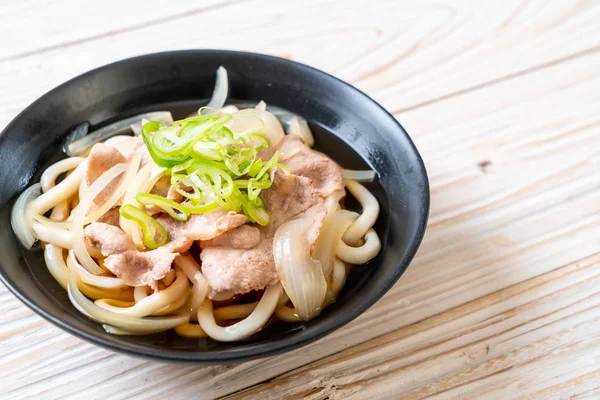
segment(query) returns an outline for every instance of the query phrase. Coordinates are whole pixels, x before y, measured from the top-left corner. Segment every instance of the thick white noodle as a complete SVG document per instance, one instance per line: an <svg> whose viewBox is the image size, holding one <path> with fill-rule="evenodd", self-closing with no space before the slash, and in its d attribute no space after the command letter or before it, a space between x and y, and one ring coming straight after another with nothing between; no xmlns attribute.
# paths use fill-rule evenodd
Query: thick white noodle
<svg viewBox="0 0 600 400"><path fill-rule="evenodd" d="M50 217L51 220L56 221L65 221L68 219L70 212L70 205L69 201L63 201L55 206L52 210Z"/></svg>
<svg viewBox="0 0 600 400"><path fill-rule="evenodd" d="M203 330L213 339L224 342L230 342L240 340L250 336L260 330L273 314L277 306L283 291L281 284L277 284L267 287L258 305L248 317L233 325L225 327L218 326L215 321L213 310L213 305L210 299L205 299L198 312L198 321Z"/></svg>
<svg viewBox="0 0 600 400"><path fill-rule="evenodd" d="M36 199L30 204L30 211L34 213L42 215L61 202L70 198L77 192L85 174L87 169L87 161L85 161L80 163L78 167L73 172L57 185L53 187Z"/></svg>
<svg viewBox="0 0 600 400"><path fill-rule="evenodd" d="M348 263L356 265L364 264L376 256L381 249L381 242L376 232L372 228L367 231L365 238L365 242L362 246L356 247L352 247L341 241L340 242L337 248L337 256L342 260Z"/></svg>
<svg viewBox="0 0 600 400"><path fill-rule="evenodd" d="M325 206L327 210L327 214L329 215L335 211L341 208L339 203L342 198L345 197L346 193L344 189L343 189L332 192L325 200Z"/></svg>
<svg viewBox="0 0 600 400"><path fill-rule="evenodd" d="M68 286L71 275L70 271L65 263L63 255L63 249L59 247L52 244L46 244L44 251L44 257L46 265L48 269L51 274L60 285L66 290Z"/></svg>
<svg viewBox="0 0 600 400"><path fill-rule="evenodd" d="M55 163L46 169L41 176L40 181L41 188L44 193L50 189L55 186L55 183L58 176L75 168L81 164L85 159L81 157L70 157L59 161Z"/></svg>
<svg viewBox="0 0 600 400"><path fill-rule="evenodd" d="M224 301L229 300L234 297L235 293L234 293L230 291L223 291L225 292L221 292L215 293L211 295L211 299L214 301Z"/></svg>
<svg viewBox="0 0 600 400"><path fill-rule="evenodd" d="M102 276L91 274L80 265L75 256L73 250L69 250L67 260L67 265L71 271L76 273L79 279L83 282L87 284L102 288L111 289L119 289L128 287L120 278L107 276Z"/></svg>
<svg viewBox="0 0 600 400"><path fill-rule="evenodd" d="M157 292L144 298L130 307L116 307L103 300L98 300L94 303L97 306L115 313L121 315L132 317L142 317L147 316L155 312L186 295L189 287L187 278L183 272L178 271L176 278L172 285L165 289Z"/></svg>
<svg viewBox="0 0 600 400"><path fill-rule="evenodd" d="M113 326L121 329L141 333L148 333L171 329L188 321L190 316L185 315L179 316L140 318L127 316L109 311L97 306L83 295L77 286L76 275L72 274L68 287L69 298L76 309L77 309L85 315L98 322Z"/></svg>
<svg viewBox="0 0 600 400"><path fill-rule="evenodd" d="M179 256L174 260L175 265L181 269L189 280L193 283L190 305L190 312L195 314L203 303L208 291L208 282L201 272L198 264L190 254L186 253Z"/></svg>
<svg viewBox="0 0 600 400"><path fill-rule="evenodd" d="M126 164L117 164L96 179L92 185L80 194L80 202L73 214L72 230L73 236L73 249L78 260L83 267L91 273L97 275L102 275L104 272L90 256L86 248L83 236L83 229L87 212L95 197L111 182L125 171L127 166Z"/></svg>
<svg viewBox="0 0 600 400"><path fill-rule="evenodd" d="M134 299L137 303L138 302L142 300L147 297L148 297L148 289L150 289L146 286L138 286L134 288Z"/></svg>
<svg viewBox="0 0 600 400"><path fill-rule="evenodd" d="M63 229L58 229L37 223L33 223L33 229L35 233L38 240L58 246L67 249L71 249L73 244L73 235L70 231Z"/></svg>
<svg viewBox="0 0 600 400"><path fill-rule="evenodd" d="M355 181L349 180L345 180L345 185L350 192L358 201L362 207L362 212L356 221L353 222L343 235L343 239L346 244L354 246L357 245L360 240L374 224L378 217L380 209L377 199L362 185Z"/></svg>

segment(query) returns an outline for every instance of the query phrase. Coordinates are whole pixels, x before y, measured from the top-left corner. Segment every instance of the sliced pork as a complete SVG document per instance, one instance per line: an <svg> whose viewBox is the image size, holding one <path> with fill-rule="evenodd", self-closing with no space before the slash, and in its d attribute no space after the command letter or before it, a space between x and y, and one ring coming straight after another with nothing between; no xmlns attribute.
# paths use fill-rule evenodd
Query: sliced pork
<svg viewBox="0 0 600 400"><path fill-rule="evenodd" d="M271 221L267 227L260 229L260 236L258 244L249 249L243 249L232 247L231 238L226 236L223 240L219 237L210 241L200 242L201 248L202 271L209 283L210 297L217 293L224 291L232 291L236 293L246 293L252 290L258 290L278 282L279 277L276 271L272 249L275 231L282 223L297 216L309 214L315 221L314 228L309 235L312 244L318 235L318 231L326 212L323 199L317 192L308 178L295 175L286 176L279 171L275 175L273 183L270 189L261 192L261 196L270 215ZM227 235L237 235L236 230L231 230ZM255 236L252 240L257 241Z"/></svg>
<svg viewBox="0 0 600 400"><path fill-rule="evenodd" d="M298 135L287 135L276 145L261 152L261 157L265 160L270 159L276 151L280 151L280 156L279 161L289 167L292 173L309 178L317 191L321 196L326 197L335 191L343 189L344 187L341 168L333 161L327 157L309 148Z"/></svg>
<svg viewBox="0 0 600 400"><path fill-rule="evenodd" d="M97 143L92 148L88 157L88 165L85 179L88 186L92 184L99 177L115 165L127 162L127 160L119 151L112 147L101 143ZM101 204L105 202L116 189L119 183L119 177L111 182L98 194L94 200L94 204Z"/></svg>
<svg viewBox="0 0 600 400"><path fill-rule="evenodd" d="M84 232L84 240L89 253L94 257L104 256L105 257L115 254L124 252L135 249L135 246L126 233L116 226L100 222L94 222L85 227Z"/></svg>
<svg viewBox="0 0 600 400"><path fill-rule="evenodd" d="M171 269L173 261L179 254L173 253L167 248L162 247L155 250L144 252L131 250L109 256L104 260L104 266L128 285L133 286L140 286L147 285L156 290L158 289L158 281L164 278Z"/></svg>

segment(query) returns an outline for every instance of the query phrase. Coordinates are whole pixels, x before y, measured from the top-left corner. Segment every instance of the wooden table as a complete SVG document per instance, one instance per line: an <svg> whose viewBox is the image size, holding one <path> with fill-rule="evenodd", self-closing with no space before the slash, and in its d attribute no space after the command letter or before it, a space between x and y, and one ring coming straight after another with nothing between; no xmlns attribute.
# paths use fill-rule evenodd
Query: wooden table
<svg viewBox="0 0 600 400"><path fill-rule="evenodd" d="M0 6L0 128L5 126L18 112L49 89L89 69L130 56L173 49L202 48L240 49L277 55L312 65L358 86L394 114L411 135L426 162L431 184L431 213L426 237L412 265L391 291L370 310L344 328L311 345L284 355L233 366L195 367L162 364L113 353L70 336L34 314L4 288L0 287L0 398L112 398L256 398L371 399L386 398L421 399L600 398L600 22L600 1L533 0L408 2L404 1L291 1L269 0L237 1L84 1L67 4L37 0L3 1Z"/></svg>

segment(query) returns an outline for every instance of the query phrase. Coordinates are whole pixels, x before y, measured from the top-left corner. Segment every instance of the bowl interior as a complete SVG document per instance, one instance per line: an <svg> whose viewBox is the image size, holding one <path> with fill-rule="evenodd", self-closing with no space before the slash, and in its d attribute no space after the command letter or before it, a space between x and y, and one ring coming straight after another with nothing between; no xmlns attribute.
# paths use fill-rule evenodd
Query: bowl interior
<svg viewBox="0 0 600 400"><path fill-rule="evenodd" d="M0 270L3 280L16 295L44 317L75 334L103 346L137 355L175 361L206 363L242 361L291 349L314 340L350 321L379 299L398 278L407 266L422 238L428 210L428 188L426 174L420 157L401 126L385 111L365 95L335 78L303 65L272 57L246 53L214 51L186 51L150 55L127 60L97 69L72 80L45 95L18 116L0 136L0 159L4 160L0 176L0 243L3 249ZM307 119L315 136L315 148L329 155L346 169L373 168L380 177L377 182L367 185L381 203L381 213L375 228L382 239L383 249L379 256L364 266L353 268L337 301L311 322L293 324L274 322L257 334L241 342L221 343L208 339L185 339L171 332L146 336L114 336L106 334L101 326L90 321L72 307L65 292L47 271L40 246L26 252L17 243L10 226L10 209L16 196L27 184L39 181L39 174L50 164L62 157L62 143L70 128L86 120L96 127L137 113L156 110L170 110L177 119L192 113L210 97L214 83L214 71L221 64L229 71L231 99L263 101L296 113ZM359 210L355 201L348 199L347 208Z"/></svg>

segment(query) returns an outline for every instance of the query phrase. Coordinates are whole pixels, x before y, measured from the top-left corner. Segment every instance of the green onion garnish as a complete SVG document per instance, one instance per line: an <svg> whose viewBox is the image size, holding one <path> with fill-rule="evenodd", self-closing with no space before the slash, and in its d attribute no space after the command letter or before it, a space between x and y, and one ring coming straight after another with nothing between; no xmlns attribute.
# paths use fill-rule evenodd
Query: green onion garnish
<svg viewBox="0 0 600 400"><path fill-rule="evenodd" d="M272 184L272 171L279 168L289 175L289 168L278 162L279 156L278 152L268 161L261 160L257 155L260 150L270 147L270 143L259 129L250 129L240 134L235 134L225 125L232 119L231 115L215 113L196 116L176 121L169 128L160 122L150 121L142 127L142 137L151 156L156 164L165 168L164 174L171 177L171 184L176 191L186 199L182 205L160 196L145 194L138 195L138 200L141 204L157 206L177 220L184 221L189 215L207 212L220 206L229 211L242 212L252 221L264 226L268 224L269 217L259 196L261 190L270 188Z"/></svg>
<svg viewBox="0 0 600 400"><path fill-rule="evenodd" d="M188 214L184 208L180 204L173 201L162 196L146 193L141 193L136 196L136 200L141 204L147 206L151 206L153 205L158 207L168 214L173 218L179 221L186 221L188 218Z"/></svg>
<svg viewBox="0 0 600 400"><path fill-rule="evenodd" d="M143 234L143 241L146 247L151 249L155 249L166 244L168 239L168 235L164 227L156 220L144 211L130 204L128 204L120 207L120 215L127 219L132 220L138 224L142 230Z"/></svg>

